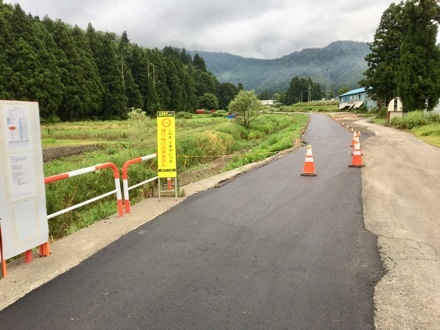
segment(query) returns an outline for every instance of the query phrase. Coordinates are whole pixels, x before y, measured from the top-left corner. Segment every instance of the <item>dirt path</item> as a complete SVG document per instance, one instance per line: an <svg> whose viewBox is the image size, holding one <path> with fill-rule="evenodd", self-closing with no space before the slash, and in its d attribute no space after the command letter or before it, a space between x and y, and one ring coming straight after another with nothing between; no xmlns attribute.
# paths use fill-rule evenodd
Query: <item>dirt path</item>
<svg viewBox="0 0 440 330"><path fill-rule="evenodd" d="M363 160L366 165L362 171L365 227L377 235L379 248L387 273L375 287L376 329L440 329L440 149L426 144L409 134L395 129L374 124L362 120L355 123L375 132L376 135L365 140L362 145Z"/></svg>

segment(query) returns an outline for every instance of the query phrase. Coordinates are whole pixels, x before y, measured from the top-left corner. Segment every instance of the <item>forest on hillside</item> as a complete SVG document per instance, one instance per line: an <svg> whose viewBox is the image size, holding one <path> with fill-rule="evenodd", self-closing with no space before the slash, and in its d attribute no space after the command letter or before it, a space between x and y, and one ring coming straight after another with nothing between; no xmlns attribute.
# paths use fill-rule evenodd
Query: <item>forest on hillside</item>
<svg viewBox="0 0 440 330"><path fill-rule="evenodd" d="M369 46L366 42L346 41L335 41L323 48L307 48L276 59L265 59L245 58L235 55L217 52L193 51L188 51L191 55L196 53L204 58L207 68L222 82L227 81L234 84L241 82L246 89L253 89L259 94L267 90L270 94L283 92L287 89L292 78L296 76L306 79L310 77L314 83L319 83L324 90L328 86L335 95L342 86L354 89L359 87L358 82L364 78L363 72L368 68L364 57L369 53Z"/></svg>
<svg viewBox="0 0 440 330"><path fill-rule="evenodd" d="M167 47L161 50L144 48L130 41L126 31L120 36L113 33L96 31L90 22L85 31L77 26L72 26L60 20L53 20L48 17L41 18L24 12L18 3L13 7L0 1L0 46L2 50L0 54L0 99L28 101L38 101L42 120L49 121L67 121L121 119L127 118L127 113L131 108L140 109L153 116L158 110L183 111L194 112L199 106L199 101L206 93L217 96L219 108L225 108L238 92L238 87L229 83L220 83L214 75L207 70L203 58L197 55L192 56L183 49Z"/></svg>

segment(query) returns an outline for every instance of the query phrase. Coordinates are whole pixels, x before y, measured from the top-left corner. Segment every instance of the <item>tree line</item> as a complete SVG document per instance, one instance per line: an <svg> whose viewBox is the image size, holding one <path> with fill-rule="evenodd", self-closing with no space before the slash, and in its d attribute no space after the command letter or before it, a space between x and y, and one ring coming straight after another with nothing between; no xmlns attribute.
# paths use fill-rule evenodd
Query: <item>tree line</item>
<svg viewBox="0 0 440 330"><path fill-rule="evenodd" d="M408 0L397 4L393 3L385 10L374 36L374 40L370 45L371 52L365 57L369 68L364 72L365 77L359 84L367 88L372 98L386 105L392 98L399 96L403 101L404 111L410 111L418 109L431 109L437 104L440 97L440 51L437 40L438 25L440 21L440 8L437 0L424 0L418 1Z"/></svg>
<svg viewBox="0 0 440 330"><path fill-rule="evenodd" d="M241 88L229 83L220 83L214 75L207 70L204 60L197 53L193 57L184 50L166 46L161 50L144 48L130 41L126 32L119 36L113 33L96 31L90 23L85 31L77 26L72 26L59 20L53 20L46 16L42 19L25 13L17 3L14 7L0 1L0 46L3 51L0 54L0 99L35 101L39 101L40 115L43 120L52 121L56 120L71 121L90 119L125 119L130 108L142 109L149 115L153 115L159 110L184 111L194 112L200 105L215 106L225 109Z"/></svg>
<svg viewBox="0 0 440 330"><path fill-rule="evenodd" d="M241 83L236 86L230 83L220 83L214 75L207 70L204 59L196 53L193 58L185 49L166 47L161 50L144 48L130 41L126 32L119 36L113 33L96 31L90 23L85 31L79 28L48 17L41 18L24 13L19 4L12 6L0 1L0 67L0 99L25 100L39 101L41 119L70 121L89 119L114 119L127 118L127 111L132 108L141 109L151 116L159 110L186 111L191 112L200 107L225 109L243 87ZM404 101L405 111L424 108L431 109L437 104L440 97L440 50L436 40L440 18L440 10L436 0L408 1L392 4L383 14L373 42L369 44L371 52L365 57L368 68L359 84L367 88L373 99L386 104L392 97L399 96ZM291 80L286 92L275 96L280 103L289 104L323 98L321 86L309 79L296 77ZM265 91L260 99L274 98Z"/></svg>

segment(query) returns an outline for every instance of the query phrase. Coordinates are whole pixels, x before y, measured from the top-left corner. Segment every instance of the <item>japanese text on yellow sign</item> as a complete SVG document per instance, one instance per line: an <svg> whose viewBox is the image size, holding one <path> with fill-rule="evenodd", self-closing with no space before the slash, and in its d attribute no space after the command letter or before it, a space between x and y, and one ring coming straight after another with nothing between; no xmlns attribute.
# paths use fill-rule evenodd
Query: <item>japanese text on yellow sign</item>
<svg viewBox="0 0 440 330"><path fill-rule="evenodd" d="M158 154L158 174L159 178L176 178L176 164L175 129L175 115L174 111L158 111L157 114L157 138L158 148L157 146Z"/></svg>

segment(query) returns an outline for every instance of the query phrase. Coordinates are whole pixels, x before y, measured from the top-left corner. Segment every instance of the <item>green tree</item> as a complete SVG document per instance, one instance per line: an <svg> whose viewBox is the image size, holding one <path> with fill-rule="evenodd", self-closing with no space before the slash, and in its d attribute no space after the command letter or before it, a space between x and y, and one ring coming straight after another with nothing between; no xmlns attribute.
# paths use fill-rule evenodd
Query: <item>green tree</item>
<svg viewBox="0 0 440 330"><path fill-rule="evenodd" d="M210 93L205 93L204 95L198 98L199 102L199 108L212 109L218 109L219 107L218 103L218 99L214 94Z"/></svg>
<svg viewBox="0 0 440 330"><path fill-rule="evenodd" d="M199 101L196 92L196 86L195 79L196 75L195 68L191 65L183 65L181 72L181 81L183 81L183 93L184 103L183 107L184 111L188 112L192 112L194 110L198 108Z"/></svg>
<svg viewBox="0 0 440 330"><path fill-rule="evenodd" d="M187 53L185 48L183 48L180 54L180 60L183 64L187 65L186 64L192 63L192 59L191 55Z"/></svg>
<svg viewBox="0 0 440 330"><path fill-rule="evenodd" d="M425 108L425 100L428 100L428 109L432 109L438 102L440 95L440 50L436 42L438 27L440 8L437 1L433 0L423 0L417 2L407 1L403 9L407 28L400 51L401 55L398 73L399 80L398 87L398 95L402 98L405 111L410 111Z"/></svg>
<svg viewBox="0 0 440 330"><path fill-rule="evenodd" d="M38 20L34 18L34 29L38 52L42 66L42 71L35 73L36 75L33 86L35 98L39 102L40 108L40 116L47 119L56 117L61 103L65 88L61 81L61 71L59 67L59 52L58 47L54 41L52 36L49 32L44 24Z"/></svg>
<svg viewBox="0 0 440 330"><path fill-rule="evenodd" d="M231 101L228 107L229 111L237 114L242 120L243 125L248 128L251 122L257 118L260 110L262 106L261 101L256 97L254 90L250 91L240 91L233 101Z"/></svg>
<svg viewBox="0 0 440 330"><path fill-rule="evenodd" d="M150 69L149 80L153 83L153 87L152 92L154 93L152 98L156 100L154 104L156 107L156 111L162 109L168 109L165 105L170 103L171 96L171 92L167 85L167 78L166 73L167 63L166 59L161 52L156 49L149 52L149 57L151 61L149 64Z"/></svg>
<svg viewBox="0 0 440 330"><path fill-rule="evenodd" d="M16 4L13 10L9 7L1 5L2 12L7 21L3 20L4 28L2 31L3 40L8 42L2 50L3 56L3 68L2 72L5 76L1 83L4 95L17 100L25 100L38 101L40 109L40 115L44 118L54 117L60 104L63 91L63 85L61 84L60 73L57 67L56 50L56 46L51 36L43 24L38 19L24 13L20 6Z"/></svg>
<svg viewBox="0 0 440 330"><path fill-rule="evenodd" d="M218 98L219 102L219 109L227 109L227 108L229 104L234 98L238 93L238 89L233 84L229 83L220 83L217 88L216 94Z"/></svg>
<svg viewBox="0 0 440 330"><path fill-rule="evenodd" d="M124 72L124 80L125 94L127 98L127 102L128 108L138 108L142 109L144 105L144 102L138 86L134 80L134 79L131 73L131 70L126 68Z"/></svg>
<svg viewBox="0 0 440 330"><path fill-rule="evenodd" d="M273 100L274 100L276 104L282 103L282 94L276 93L273 96Z"/></svg>
<svg viewBox="0 0 440 330"><path fill-rule="evenodd" d="M13 99L6 85L7 81L13 72L8 63L8 49L12 42L12 36L9 28L9 24L5 16L7 15L6 11L8 10L11 14L10 7L3 5L0 0L0 31L2 31L0 34L0 49L6 50L1 52L0 53L0 99Z"/></svg>
<svg viewBox="0 0 440 330"><path fill-rule="evenodd" d="M69 71L70 80L73 84L70 94L65 99L72 120L84 119L92 116L101 117L103 109L102 106L102 98L104 89L99 75L99 71L92 52L84 31L77 26L73 26L73 30L67 27L66 54L72 67Z"/></svg>
<svg viewBox="0 0 440 330"><path fill-rule="evenodd" d="M185 111L180 107L183 103L183 86L180 78L178 60L173 56L169 56L165 58L167 63L166 72L166 84L170 92L170 96L169 103L164 105L166 108L173 111Z"/></svg>
<svg viewBox="0 0 440 330"><path fill-rule="evenodd" d="M115 38L112 34L108 33L103 34L94 32L96 31L89 22L86 34L97 66L103 89L102 104L102 111L101 118L106 119L113 119L124 118L126 113L127 101L125 94L121 73L119 69L121 66L120 55L119 57Z"/></svg>
<svg viewBox="0 0 440 330"><path fill-rule="evenodd" d="M261 100L267 100L271 99L271 95L269 91L267 90L265 90L265 91L258 95L258 98Z"/></svg>
<svg viewBox="0 0 440 330"><path fill-rule="evenodd" d="M138 138L142 141L144 138L146 134L147 130L146 131L146 126L148 118L146 115L146 113L139 108L131 108L131 110L127 114L129 121L134 122L137 130L137 134Z"/></svg>
<svg viewBox="0 0 440 330"><path fill-rule="evenodd" d="M321 92L319 84L315 84L310 78L306 79L295 76L291 81L288 89L285 96L284 101L285 105L290 105L299 102L306 102L309 100L319 99L321 96Z"/></svg>
<svg viewBox="0 0 440 330"><path fill-rule="evenodd" d="M194 56L193 63L194 66L198 69L204 72L206 72L207 71L205 62L203 58L199 56L200 55L196 53Z"/></svg>
<svg viewBox="0 0 440 330"><path fill-rule="evenodd" d="M63 120L80 120L95 116L99 117L101 112L102 94L103 90L97 67L90 46L83 30L76 26L73 28L67 25L60 20L54 22L46 17L44 23L52 34L55 42L58 46L59 66L62 82L65 87L62 100L58 112L58 116Z"/></svg>
<svg viewBox="0 0 440 330"><path fill-rule="evenodd" d="M206 71L202 71L196 68L195 75L195 81L196 95L199 97L206 93L214 93L215 95L216 89L219 83L216 77L210 72Z"/></svg>
<svg viewBox="0 0 440 330"><path fill-rule="evenodd" d="M194 68L190 65L186 65L181 62L179 50L171 47L165 47L163 51L167 63L165 68L166 76L166 84L170 92L170 101L168 105L165 104L166 108L175 111L184 111L191 112L197 108L198 104L198 100L196 94L194 75Z"/></svg>
<svg viewBox="0 0 440 330"><path fill-rule="evenodd" d="M393 3L386 9L382 15L380 23L375 33L373 42L369 44L370 52L365 58L367 62L368 68L364 73L365 78L358 83L369 91L369 95L376 101L383 101L386 105L392 98L397 96L398 74L400 63L400 48L404 37L406 26L402 10L404 3L396 4Z"/></svg>
<svg viewBox="0 0 440 330"><path fill-rule="evenodd" d="M73 27L59 20L53 21L47 16L42 21L37 17L26 15L19 5L6 5L0 0L0 88L0 97L5 99L36 100L40 103L40 115L47 118L58 116L62 120L81 120L91 118L99 118L106 119L127 117L127 108L140 109L150 115L159 110L192 111L199 106L199 98L209 92L214 98L217 92L221 90L225 109L237 90L219 89L219 81L211 72L207 71L204 59L197 55L194 61L185 49L166 47L162 50L143 48L131 43L125 30L119 38L113 33L96 31L90 23L85 32L77 26ZM217 107L215 102L211 102L210 107Z"/></svg>
<svg viewBox="0 0 440 330"><path fill-rule="evenodd" d="M311 79L309 76L308 81L310 88L309 90L311 94L310 96L310 100L320 100L323 96L322 90L321 89L321 85L318 83L314 83ZM332 96L333 98L333 92L331 89L330 93Z"/></svg>
<svg viewBox="0 0 440 330"><path fill-rule="evenodd" d="M132 74L135 84L139 87L139 92L142 97L142 101L143 105L142 109L147 112L147 100L149 81L149 69L146 51L137 45L133 45L133 46L129 48L125 55L126 57L126 63L129 69Z"/></svg>
<svg viewBox="0 0 440 330"><path fill-rule="evenodd" d="M125 58L127 50L129 46L129 41L128 36L126 31L124 31L121 36L118 47L118 56L120 57L121 69L121 74L122 82L125 89L125 76L126 78L125 69Z"/></svg>
<svg viewBox="0 0 440 330"><path fill-rule="evenodd" d="M338 95L341 95L346 93L350 91L350 88L346 87L341 87L338 92Z"/></svg>
<svg viewBox="0 0 440 330"><path fill-rule="evenodd" d="M371 87L369 93L376 101L384 101L386 105L389 100L396 96L402 97L405 111L425 108L425 100L429 100L429 108L435 107L440 96L440 51L436 43L440 9L437 1L433 0L412 1L408 0L397 5L392 3L383 14L373 42L369 45L371 52L365 57L369 68L364 72L365 78L359 84L367 88Z"/></svg>

